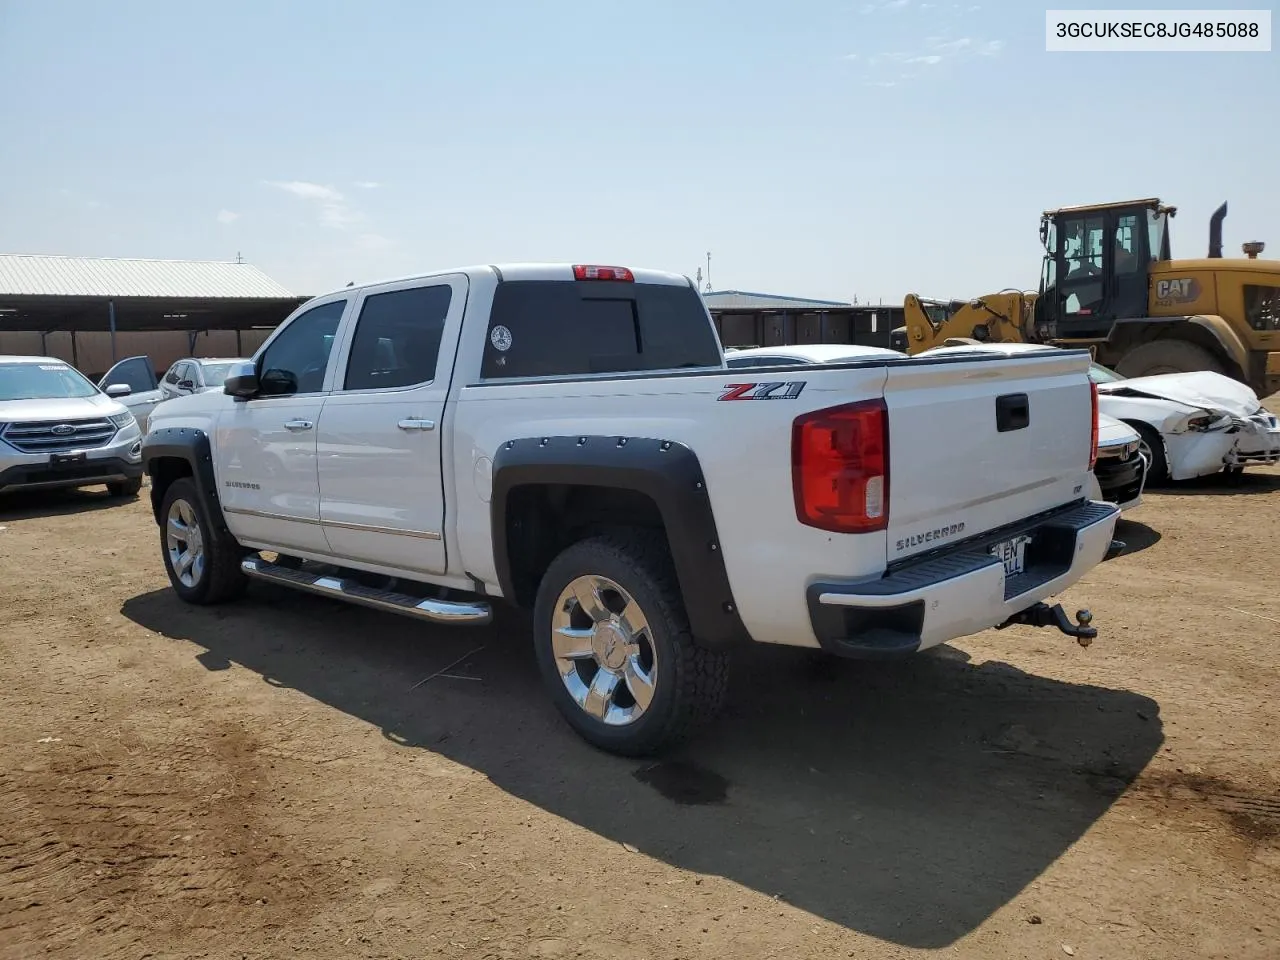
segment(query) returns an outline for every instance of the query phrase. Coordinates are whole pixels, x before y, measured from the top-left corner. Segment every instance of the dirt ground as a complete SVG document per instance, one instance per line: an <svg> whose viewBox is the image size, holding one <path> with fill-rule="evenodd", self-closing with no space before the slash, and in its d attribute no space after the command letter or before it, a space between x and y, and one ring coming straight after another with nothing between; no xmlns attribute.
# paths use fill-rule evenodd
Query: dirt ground
<svg viewBox="0 0 1280 960"><path fill-rule="evenodd" d="M539 685L524 626L510 617L490 630L452 632L259 585L242 602L214 610L183 607L168 589L146 500L112 502L100 491L12 498L0 504L0 958L464 958L913 957L938 952L969 958L1277 958L1280 947L1280 469L1253 470L1237 487L1213 479L1149 494L1120 530L1130 552L1097 568L1062 600L1092 609L1101 635L1087 651L1059 634L1019 627L980 635L902 664L829 663L791 650L751 650L737 661L725 718L674 761L633 763L593 752L562 724Z"/></svg>

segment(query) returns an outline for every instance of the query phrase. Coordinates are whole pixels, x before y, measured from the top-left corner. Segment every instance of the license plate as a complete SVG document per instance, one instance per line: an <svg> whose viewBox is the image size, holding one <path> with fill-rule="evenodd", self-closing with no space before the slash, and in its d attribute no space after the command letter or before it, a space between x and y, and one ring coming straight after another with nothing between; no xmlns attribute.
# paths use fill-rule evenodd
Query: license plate
<svg viewBox="0 0 1280 960"><path fill-rule="evenodd" d="M75 453L57 453L51 454L50 459L51 465L56 466L80 463L87 460L87 452L77 452Z"/></svg>
<svg viewBox="0 0 1280 960"><path fill-rule="evenodd" d="M1006 579L1021 575L1024 571L1026 547L1030 541L1030 537L1022 536L998 543L991 548L991 553L996 557L1001 560L1004 566Z"/></svg>

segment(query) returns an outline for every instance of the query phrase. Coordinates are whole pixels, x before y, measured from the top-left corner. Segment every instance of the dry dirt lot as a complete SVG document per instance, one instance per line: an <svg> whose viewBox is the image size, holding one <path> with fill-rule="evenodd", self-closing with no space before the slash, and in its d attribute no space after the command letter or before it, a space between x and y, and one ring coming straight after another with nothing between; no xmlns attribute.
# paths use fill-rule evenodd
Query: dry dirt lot
<svg viewBox="0 0 1280 960"><path fill-rule="evenodd" d="M934 953L973 958L1276 958L1280 952L1280 469L1256 470L1235 488L1214 480L1154 493L1121 529L1131 552L1100 567L1063 599L1092 608L1102 635L1088 651L1059 634L1022 628L987 633L902 664L827 663L789 650L752 650L736 664L732 702L722 722L675 760L654 765L599 755L570 734L540 690L524 626L513 618L482 632L448 632L311 597L255 586L246 600L218 610L184 608L168 590L145 498L122 505L95 492L11 499L0 506L0 958L464 958L913 957ZM479 647L445 676L419 682Z"/></svg>

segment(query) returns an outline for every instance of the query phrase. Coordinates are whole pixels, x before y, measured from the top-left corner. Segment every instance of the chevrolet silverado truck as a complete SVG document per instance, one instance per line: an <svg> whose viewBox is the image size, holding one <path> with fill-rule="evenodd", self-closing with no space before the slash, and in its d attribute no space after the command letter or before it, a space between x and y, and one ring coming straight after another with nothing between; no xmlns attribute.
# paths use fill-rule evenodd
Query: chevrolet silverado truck
<svg viewBox="0 0 1280 960"><path fill-rule="evenodd" d="M164 566L179 598L197 605L235 598L255 579L443 624L484 625L500 602L531 613L537 662L553 703L578 734L601 749L629 756L661 751L715 715L725 697L728 655L736 645L753 642L812 648L847 657L895 658L1010 622L1056 627L1086 645L1097 634L1084 610L1074 620L1045 602L1104 560L1119 509L1086 496L1097 445L1097 407L1084 350L1020 357L860 358L840 363L730 371L705 303L688 277L606 266L529 264L475 267L346 288L307 301L278 327L251 360L232 370L222 391L179 397L155 408L143 449Z"/></svg>

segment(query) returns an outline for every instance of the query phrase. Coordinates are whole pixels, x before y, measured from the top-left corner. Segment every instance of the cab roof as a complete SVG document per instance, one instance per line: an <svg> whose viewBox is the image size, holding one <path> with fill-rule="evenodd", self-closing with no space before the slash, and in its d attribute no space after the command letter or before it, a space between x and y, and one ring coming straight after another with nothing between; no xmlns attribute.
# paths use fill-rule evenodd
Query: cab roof
<svg viewBox="0 0 1280 960"><path fill-rule="evenodd" d="M1101 211L1112 209L1136 207L1147 208L1155 207L1161 212L1165 212L1171 215L1176 212L1176 207L1165 205L1157 198L1142 198L1129 200L1063 207L1044 211L1042 216L1049 217L1065 213L1071 213Z"/></svg>
<svg viewBox="0 0 1280 960"><path fill-rule="evenodd" d="M394 277L350 283L345 287L327 291L325 295L337 294L347 290L355 290L387 284L434 278L447 275L465 274L470 277L485 274L504 281L574 281L574 266L585 264L594 266L598 263L588 261L575 262L519 262L465 266ZM688 276L665 271L608 264L621 269L628 269L637 283L643 283L694 287L693 282Z"/></svg>

